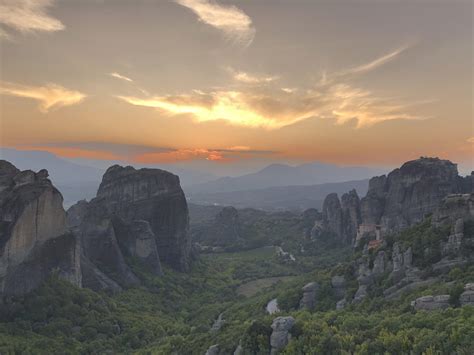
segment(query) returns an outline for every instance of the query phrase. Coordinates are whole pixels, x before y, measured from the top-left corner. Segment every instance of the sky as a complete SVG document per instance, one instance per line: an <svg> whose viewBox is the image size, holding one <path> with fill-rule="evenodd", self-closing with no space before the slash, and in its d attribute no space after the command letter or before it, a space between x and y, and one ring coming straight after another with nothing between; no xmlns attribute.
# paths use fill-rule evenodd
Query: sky
<svg viewBox="0 0 474 355"><path fill-rule="evenodd" d="M120 160L143 165L181 163L249 166L271 162L305 162L318 161L343 165L394 166L420 156L437 156L455 161L466 171L474 170L473 71L473 2L456 0L337 0L333 1L287 0L56 0L0 0L0 43L1 61L0 84L0 146L23 150L45 150L62 157L99 161Z"/></svg>

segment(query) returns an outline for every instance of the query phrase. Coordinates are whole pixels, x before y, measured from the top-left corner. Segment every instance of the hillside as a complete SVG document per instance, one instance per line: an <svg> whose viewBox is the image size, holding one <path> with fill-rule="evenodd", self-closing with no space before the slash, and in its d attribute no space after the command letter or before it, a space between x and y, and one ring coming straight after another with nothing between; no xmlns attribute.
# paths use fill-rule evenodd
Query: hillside
<svg viewBox="0 0 474 355"><path fill-rule="evenodd" d="M191 190L186 189L188 200L194 204L213 205L217 204L225 206L230 205L239 208L250 208L261 209L270 211L283 210L291 210L302 211L309 208L321 208L325 197L330 193L334 192L341 194L352 189L356 189L359 194L363 195L367 192L368 184L368 180L359 180L355 181L347 181L336 183L328 183L315 185L299 186L281 186L250 190L219 192L194 192Z"/></svg>

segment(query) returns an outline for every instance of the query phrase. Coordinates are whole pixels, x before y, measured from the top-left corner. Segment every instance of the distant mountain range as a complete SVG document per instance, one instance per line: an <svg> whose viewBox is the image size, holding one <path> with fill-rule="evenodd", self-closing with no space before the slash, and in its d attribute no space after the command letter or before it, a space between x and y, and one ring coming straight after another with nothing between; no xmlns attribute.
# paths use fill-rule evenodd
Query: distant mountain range
<svg viewBox="0 0 474 355"><path fill-rule="evenodd" d="M186 191L191 194L202 193L212 193L242 191L261 189L272 187L325 184L367 179L373 176L383 173L381 169L373 169L365 167L342 167L330 164L316 162L314 163L293 166L282 164L273 164L268 166L257 172L236 177L224 177L211 181L199 184L192 185L186 188Z"/></svg>
<svg viewBox="0 0 474 355"><path fill-rule="evenodd" d="M188 192L185 190L188 201L194 204L233 206L237 208L256 208L270 211L283 210L304 210L310 208L321 208L324 198L330 193L336 192L340 195L352 189L356 189L359 196L364 196L368 189L368 179L344 182L301 186L280 186L260 189L224 192Z"/></svg>
<svg viewBox="0 0 474 355"><path fill-rule="evenodd" d="M150 166L167 170L179 175L183 187L189 200L196 203L211 204L233 205L237 207L250 207L266 209L298 209L310 207L318 207L325 196L331 192L345 192L354 188L361 194L365 194L367 187L367 178L381 173L381 171L364 167L343 167L315 162L315 163L293 166L282 164L272 164L254 173L231 177L218 177L209 170L198 170L195 165L191 169L181 166L175 166L171 164ZM77 201L83 199L90 199L95 196L103 174L108 166L115 164L127 165L127 162L113 161L95 161L88 165L87 160L62 158L46 151L30 151L7 148L0 148L0 158L9 161L22 170L30 169L36 171L47 169L53 182L63 194L65 208L69 207ZM144 166L137 164L133 165L139 168Z"/></svg>

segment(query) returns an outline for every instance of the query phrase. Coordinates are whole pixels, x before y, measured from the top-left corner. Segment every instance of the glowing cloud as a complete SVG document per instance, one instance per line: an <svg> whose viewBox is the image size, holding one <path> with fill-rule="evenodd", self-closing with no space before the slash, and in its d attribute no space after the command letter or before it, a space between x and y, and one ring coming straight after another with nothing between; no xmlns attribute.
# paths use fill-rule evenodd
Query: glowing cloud
<svg viewBox="0 0 474 355"><path fill-rule="evenodd" d="M65 27L60 21L52 17L47 14L47 9L54 5L54 0L0 0L0 23L21 32L29 32L40 31L51 32L63 30Z"/></svg>
<svg viewBox="0 0 474 355"><path fill-rule="evenodd" d="M206 0L174 0L179 4L192 10L198 17L200 21L222 31L227 38L244 45L250 45L254 38L255 34L255 30L252 26L252 20L241 10L234 6L226 6L218 4L216 1Z"/></svg>
<svg viewBox="0 0 474 355"><path fill-rule="evenodd" d="M467 140L468 143L474 144L474 136L469 138Z"/></svg>
<svg viewBox="0 0 474 355"><path fill-rule="evenodd" d="M354 122L356 128L368 127L381 122L393 120L416 120L425 118L407 112L413 104L405 104L390 98L379 97L369 90L359 88L347 82L347 74L364 73L384 64L396 57L403 51L404 47L361 66L331 75L324 75L323 80L306 90L291 88L273 88L269 85L260 86L256 85L248 86L243 90L223 90L206 92L194 89L190 94L159 96L144 98L125 96L118 97L132 105L157 108L171 115L190 115L197 122L204 122L222 120L233 125L255 128L277 129L311 118L319 118L334 119L337 124L344 124ZM259 83L263 81L270 83L275 77L262 78L252 77L245 73L234 72L234 77L244 83Z"/></svg>
<svg viewBox="0 0 474 355"><path fill-rule="evenodd" d="M252 75L248 73L241 71L237 71L231 68L228 68L228 70L236 81L247 84L260 84L269 83L278 79L278 76L260 76Z"/></svg>
<svg viewBox="0 0 474 355"><path fill-rule="evenodd" d="M20 85L6 82L0 83L0 94L28 98L39 101L39 108L41 112L46 112L50 109L73 105L81 102L86 96L86 95L80 92L69 90L57 84L48 84L44 86L37 87Z"/></svg>
<svg viewBox="0 0 474 355"><path fill-rule="evenodd" d="M225 159L221 152L202 148L194 149L190 148L186 149L178 149L170 151L149 153L143 154L135 157L135 161L142 163L150 164L155 163L171 163L181 161L187 161L203 159L203 160L216 161L225 161Z"/></svg>
<svg viewBox="0 0 474 355"><path fill-rule="evenodd" d="M120 74L116 72L111 72L113 73L109 73L110 76L118 79L121 80L129 82L133 82L134 81L130 78Z"/></svg>

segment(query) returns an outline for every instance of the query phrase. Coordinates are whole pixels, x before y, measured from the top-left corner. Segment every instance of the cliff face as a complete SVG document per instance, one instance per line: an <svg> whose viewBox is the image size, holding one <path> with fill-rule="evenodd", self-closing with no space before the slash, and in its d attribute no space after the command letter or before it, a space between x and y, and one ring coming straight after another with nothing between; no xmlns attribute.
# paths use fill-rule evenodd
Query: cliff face
<svg viewBox="0 0 474 355"><path fill-rule="evenodd" d="M356 191L353 190L345 194L339 199L338 195L334 193L328 195L324 201L323 205L322 220L317 218L313 230L320 229L320 233L327 231L331 232L342 244L351 244L357 233L357 229L361 221L360 201Z"/></svg>
<svg viewBox="0 0 474 355"><path fill-rule="evenodd" d="M188 210L186 201L177 176L159 169L143 169L137 170L132 167L123 167L115 165L106 171L96 197L89 202L82 201L71 207L68 212L68 224L80 238L83 248L84 286L96 289L106 289L114 291L140 283L127 263L127 258L133 258L139 261L153 273L161 275L161 261L180 271L186 271L189 266L190 240L188 233Z"/></svg>
<svg viewBox="0 0 474 355"><path fill-rule="evenodd" d="M9 295L23 294L35 288L55 270L62 277L77 285L81 285L80 259L80 247L74 235L67 232L66 223L66 214L62 206L63 197L48 178L48 173L45 169L35 173L31 171L20 171L6 161L0 160L0 294Z"/></svg>
<svg viewBox="0 0 474 355"><path fill-rule="evenodd" d="M449 161L436 158L422 158L402 164L401 168L393 170L387 177L383 176L370 179L368 194L361 201L362 223L367 224L380 224L383 232L399 231L423 220L426 216L434 211L445 196L449 194L461 192L462 188L462 178L458 177L457 166Z"/></svg>
<svg viewBox="0 0 474 355"><path fill-rule="evenodd" d="M452 214L454 209L458 209L458 214L463 215L469 214L469 206L467 194L474 192L474 181L473 174L464 178L459 176L456 165L449 161L436 158L422 158L406 163L388 174L372 178L369 183L369 189L366 196L360 200L355 190L343 195L341 199L334 193L327 196L323 205L322 217L314 218L313 234L320 235L325 232L330 232L343 243L350 244L358 236L362 236L368 233L374 236L397 232L422 221L428 215L435 213L434 218L443 219L443 215ZM452 197L443 202L446 197L455 194L465 194Z"/></svg>
<svg viewBox="0 0 474 355"><path fill-rule="evenodd" d="M186 271L189 266L189 260L190 246L188 208L184 193L181 188L178 176L159 169L141 169L137 170L132 167L123 167L116 165L109 168L104 175L97 194L97 198L103 198L110 212L117 215L127 222L131 222L135 220L143 220L148 222L155 236L156 244L161 261L180 271Z"/></svg>

